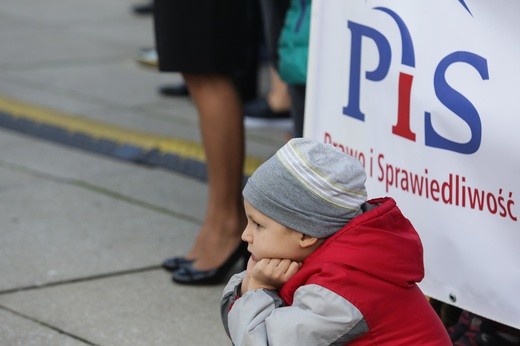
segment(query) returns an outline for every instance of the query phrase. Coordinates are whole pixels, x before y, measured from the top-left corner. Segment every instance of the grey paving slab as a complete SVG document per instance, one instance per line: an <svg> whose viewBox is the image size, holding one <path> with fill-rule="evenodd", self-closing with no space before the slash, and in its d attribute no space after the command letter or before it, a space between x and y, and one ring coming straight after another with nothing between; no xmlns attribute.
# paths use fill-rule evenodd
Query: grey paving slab
<svg viewBox="0 0 520 346"><path fill-rule="evenodd" d="M2 217L4 221L0 233L0 251L2 258L0 265L0 291L72 279L159 265L164 258L174 253L183 253L189 248L198 229L197 224L156 211L91 189L90 185L86 187L61 180L55 181L46 176L37 176L0 167L0 199L2 203Z"/></svg>
<svg viewBox="0 0 520 346"><path fill-rule="evenodd" d="M15 78L20 81L43 88L49 88L78 97L94 102L130 106L150 101L150 94L143 91L143 86L152 85L158 80L156 74L137 68L130 51L127 59L111 63L76 66L68 65L44 69L40 67L38 70L13 72L9 74L9 78Z"/></svg>
<svg viewBox="0 0 520 346"><path fill-rule="evenodd" d="M16 28L9 30L5 30L0 33L0 43L12 43L4 48L0 60L1 64L14 69L24 67L33 69L43 65L56 66L63 64L77 64L89 61L100 61L119 58L132 52L133 46L117 43L112 40L101 40L86 34L78 33L71 34L69 30L74 30L74 23L66 27L52 26L43 27L34 23L18 22L7 19L10 25ZM147 40L143 40L143 44L151 45ZM145 30L143 26L143 32L150 32Z"/></svg>
<svg viewBox="0 0 520 346"><path fill-rule="evenodd" d="M135 108L146 112L154 118L162 119L165 121L170 121L174 120L176 123L188 125L198 129L198 113L193 103L189 97L160 97L149 103L144 103ZM169 76L168 82L162 85L181 83L182 79L178 75L170 74L163 74L163 76Z"/></svg>
<svg viewBox="0 0 520 346"><path fill-rule="evenodd" d="M125 169L145 169L125 161L119 161L103 156L38 138L13 131L0 128L0 146L2 147L0 158L6 165L10 164L17 166L25 167L32 170L60 178L73 179L80 179L101 172L106 172L106 174L117 174L118 171Z"/></svg>
<svg viewBox="0 0 520 346"><path fill-rule="evenodd" d="M175 285L171 284L168 275L160 269L137 274L125 275L22 292L0 295L0 312L2 306L86 340L98 345L131 345L135 346L172 345L230 345L220 322L219 303L223 286L195 287Z"/></svg>
<svg viewBox="0 0 520 346"><path fill-rule="evenodd" d="M135 103L128 102L123 104L121 100L114 102L105 98L95 98L85 94L86 90L79 93L72 93L65 88L60 91L53 89L52 93L42 91L41 87L27 85L23 86L13 84L0 86L0 93L10 99L41 107L54 112L66 113L73 117L101 122L134 131L155 135L182 139L196 142L200 142L200 132L198 128L198 116L193 106L189 100L180 101L161 98L156 91L158 83L151 81L147 84L143 83L134 90L120 91L116 93L128 93L128 98L135 98ZM162 109L158 108L157 104L162 104ZM21 80L17 79L17 84ZM133 93L138 96L133 97Z"/></svg>
<svg viewBox="0 0 520 346"><path fill-rule="evenodd" d="M179 74L172 74L167 77L154 71L142 71L132 63L128 70L129 77L124 78L131 81L125 85L116 82L112 83L112 95L105 93L99 97L89 94L89 88L96 89L98 84L106 84L104 75L97 73L97 79L90 77L90 88L81 79L77 81L75 87L50 87L45 76L40 80L35 80L32 72L17 72L9 75L0 73L0 94L5 98L44 108L51 111L69 114L76 117L97 121L147 133L185 139L196 142L200 141L200 135L198 127L198 115L190 99L186 97L176 99L162 97L157 93L158 86L169 83L177 83L181 81ZM133 99L133 102L125 102L120 94L127 94L126 99ZM148 78L140 78L141 73ZM48 71L52 76L56 72ZM88 69L97 70L96 66ZM73 78L67 74L66 78Z"/></svg>
<svg viewBox="0 0 520 346"><path fill-rule="evenodd" d="M135 203L141 202L150 204L149 208L161 208L173 215L183 215L186 219L202 222L206 207L204 202L207 196L207 187L206 183L193 178L160 168L151 168L124 161L115 160L111 158L60 145L11 132L0 129L0 146L3 150L0 156L0 167L13 171L11 175L16 176L19 170L26 170L26 174L42 175L55 180L66 179L71 184L78 184L82 182L92 188L104 189L105 194L119 195L119 198L133 199Z"/></svg>
<svg viewBox="0 0 520 346"><path fill-rule="evenodd" d="M49 88L44 88L26 83L14 77L9 78L5 71L0 68L0 79L3 81L0 84L0 94L5 98L16 101L20 101L29 104L35 105L46 108L60 111L69 114L88 114L85 110L95 107L91 100L85 100L75 96L71 96L70 93L61 93Z"/></svg>
<svg viewBox="0 0 520 346"><path fill-rule="evenodd" d="M30 319L19 315L10 311L3 310L0 306L0 345L19 346L54 346L58 345L65 346L84 346L89 344L50 328Z"/></svg>
<svg viewBox="0 0 520 346"><path fill-rule="evenodd" d="M24 31L39 30L33 36L24 37L29 41L18 41L22 43L37 43L39 38L40 44L34 48L43 48L48 43L50 47L66 47L65 42L58 39L66 36L78 39L78 52L86 52L89 48L88 43L95 42L102 44L112 44L105 49L90 51L95 54L111 52L125 45L138 43L153 46L153 35L151 18L141 18L132 15L130 8L132 1L111 1L95 0L86 2L81 0L70 0L65 2L58 0L39 1L35 0L3 0L0 16L7 29L2 31L3 35L17 34ZM46 33L52 33L56 36L55 42L56 46L52 44L52 40L47 40ZM79 53L68 51L56 51L64 56ZM87 41L87 45L81 46L81 41ZM43 49L50 53L52 50ZM35 53L39 49L34 49ZM59 35L60 31L64 34Z"/></svg>
<svg viewBox="0 0 520 346"><path fill-rule="evenodd" d="M44 2L37 0L2 0L2 15L6 17L11 17L23 22L50 26L54 25L69 24L78 24L83 22L110 21L116 16L128 16L132 1L126 0L115 1L95 0L84 1L80 0L69 0L65 2L60 0L47 0Z"/></svg>

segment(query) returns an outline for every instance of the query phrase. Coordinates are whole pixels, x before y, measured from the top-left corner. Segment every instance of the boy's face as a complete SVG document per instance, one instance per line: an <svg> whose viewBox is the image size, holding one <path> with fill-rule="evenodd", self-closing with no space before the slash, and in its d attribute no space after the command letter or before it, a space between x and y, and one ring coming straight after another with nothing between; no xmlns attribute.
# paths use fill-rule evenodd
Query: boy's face
<svg viewBox="0 0 520 346"><path fill-rule="evenodd" d="M303 234L290 229L270 218L256 209L246 201L244 199L244 205L248 221L247 225L242 234L242 240L248 243L248 251L252 253L253 259L257 261L264 258L273 258L284 259L286 258L297 261L302 261L308 255L308 251L304 249L299 245Z"/></svg>

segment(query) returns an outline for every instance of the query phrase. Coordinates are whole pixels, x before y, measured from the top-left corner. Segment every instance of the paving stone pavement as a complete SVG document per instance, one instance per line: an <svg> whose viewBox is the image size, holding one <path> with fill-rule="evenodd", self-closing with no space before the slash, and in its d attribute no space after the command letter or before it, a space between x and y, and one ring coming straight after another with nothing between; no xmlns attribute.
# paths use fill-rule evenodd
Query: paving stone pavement
<svg viewBox="0 0 520 346"><path fill-rule="evenodd" d="M143 165L0 127L0 345L230 345L221 325L218 306L223 286L194 287L174 285L159 265L168 256L184 253L190 246L203 219L207 187L205 181L161 167ZM0 10L0 115L22 115L32 106L42 114L58 113L73 121L84 120L153 137L165 137L188 142L200 147L197 113L188 97L164 98L157 93L158 86L181 81L179 74L163 74L137 64L135 58L140 48L153 47L152 18L132 15L131 7L137 3L127 0L3 0ZM261 160L270 156L284 143L285 131L273 129L256 129L247 131L247 155Z"/></svg>

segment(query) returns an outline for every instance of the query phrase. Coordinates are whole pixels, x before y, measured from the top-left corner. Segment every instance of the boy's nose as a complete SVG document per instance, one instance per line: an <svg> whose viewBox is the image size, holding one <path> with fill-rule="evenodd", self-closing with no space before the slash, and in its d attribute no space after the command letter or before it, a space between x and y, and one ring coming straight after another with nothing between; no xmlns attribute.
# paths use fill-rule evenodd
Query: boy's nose
<svg viewBox="0 0 520 346"><path fill-rule="evenodd" d="M241 238L244 242L249 242L250 238L248 230L247 232L248 228L247 225L246 227L242 233Z"/></svg>

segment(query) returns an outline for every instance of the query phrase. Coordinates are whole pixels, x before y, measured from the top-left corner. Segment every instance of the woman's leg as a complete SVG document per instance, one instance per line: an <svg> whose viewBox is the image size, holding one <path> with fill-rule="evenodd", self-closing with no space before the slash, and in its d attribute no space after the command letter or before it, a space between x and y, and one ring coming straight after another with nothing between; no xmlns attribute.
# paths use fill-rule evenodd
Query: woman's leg
<svg viewBox="0 0 520 346"><path fill-rule="evenodd" d="M266 98L271 109L276 112L285 111L290 109L291 101L287 86L285 82L280 77L277 70L278 66L278 45L279 37L284 21L285 15L289 6L289 0L260 0L259 2L263 20L263 31L269 62L270 88Z"/></svg>
<svg viewBox="0 0 520 346"><path fill-rule="evenodd" d="M199 114L202 138L207 160L208 180L208 196L206 216L195 242L191 250L186 257L197 259L193 266L196 270L205 270L215 268L223 264L240 243L240 237L246 222L241 194L243 174L244 152L244 136L242 104L232 79L224 75L187 74L183 75Z"/></svg>

